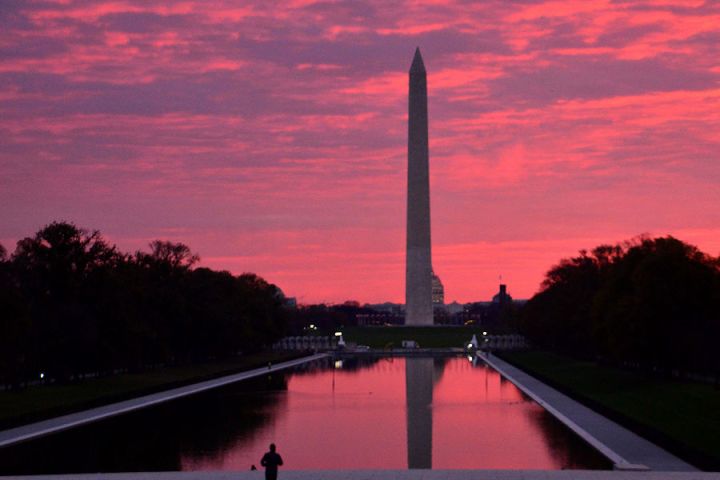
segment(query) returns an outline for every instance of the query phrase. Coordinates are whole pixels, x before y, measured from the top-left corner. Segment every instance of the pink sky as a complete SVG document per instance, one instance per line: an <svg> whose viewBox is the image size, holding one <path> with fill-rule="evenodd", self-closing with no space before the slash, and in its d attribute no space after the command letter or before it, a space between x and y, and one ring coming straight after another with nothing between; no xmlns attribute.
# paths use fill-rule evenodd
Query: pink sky
<svg viewBox="0 0 720 480"><path fill-rule="evenodd" d="M185 242L212 268L259 274L302 302L404 301L404 276L407 74L415 47L420 45L428 71L433 265L446 287L446 301L489 299L496 291L500 274L515 298L527 298L536 292L545 272L560 259L603 242L618 242L640 234L677 236L716 256L720 249L720 2L683 0L415 2L216 1L15 1L0 6L0 242L12 252L16 241L54 220L67 220L102 233L124 251L143 249L156 238Z"/></svg>

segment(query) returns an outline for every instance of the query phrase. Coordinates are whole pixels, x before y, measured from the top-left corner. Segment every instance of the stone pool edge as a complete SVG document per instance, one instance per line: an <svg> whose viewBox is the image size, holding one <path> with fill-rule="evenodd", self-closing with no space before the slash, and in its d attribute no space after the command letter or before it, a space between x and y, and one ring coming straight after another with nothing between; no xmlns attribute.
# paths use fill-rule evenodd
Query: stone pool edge
<svg viewBox="0 0 720 480"><path fill-rule="evenodd" d="M501 359L487 354L480 354L480 358L546 410L571 430L612 462L614 470L635 471L661 471L666 469L651 464L651 462L629 459L617 452L617 446L611 446L599 439L597 434L592 433L569 417L574 413L578 414L580 410L588 411L597 416L595 420L604 423L602 427L616 430L635 441L636 445L631 445L632 449L641 450L651 448L657 450L649 454L662 456L663 463L669 463L672 471L698 472L696 468L614 422L575 401ZM573 406L576 412L567 412L563 412L549 401L519 380L516 374L509 372L514 370L532 379L554 395L565 397L565 401Z"/></svg>
<svg viewBox="0 0 720 480"><path fill-rule="evenodd" d="M327 353L320 353L280 363L266 367L262 367L226 376L171 389L160 392L106 405L5 430L0 431L0 448L31 440L129 412L138 410L183 397L191 395L276 371L285 369L327 357Z"/></svg>

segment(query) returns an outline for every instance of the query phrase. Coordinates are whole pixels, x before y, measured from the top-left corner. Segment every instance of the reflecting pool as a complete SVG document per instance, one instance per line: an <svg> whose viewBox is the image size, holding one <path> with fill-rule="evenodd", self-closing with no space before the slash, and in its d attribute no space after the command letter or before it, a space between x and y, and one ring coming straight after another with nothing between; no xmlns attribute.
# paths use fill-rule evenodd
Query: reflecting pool
<svg viewBox="0 0 720 480"><path fill-rule="evenodd" d="M0 449L0 474L61 473L176 470L247 470L258 462L270 442L276 443L288 469L514 469L611 468L607 461L491 368L466 358L394 358L321 360L290 371L276 373L12 447Z"/></svg>

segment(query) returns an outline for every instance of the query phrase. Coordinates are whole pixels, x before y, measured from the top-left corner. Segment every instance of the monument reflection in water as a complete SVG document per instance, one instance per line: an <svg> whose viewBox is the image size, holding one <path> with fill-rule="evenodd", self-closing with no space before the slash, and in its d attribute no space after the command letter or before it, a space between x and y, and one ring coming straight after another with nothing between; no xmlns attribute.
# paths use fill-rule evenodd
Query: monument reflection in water
<svg viewBox="0 0 720 480"><path fill-rule="evenodd" d="M481 362L476 365L463 358L397 358L328 359L288 373L277 373L154 407L0 450L0 475L142 471L166 471L247 470L260 459L270 442L276 443L288 470L333 469L515 469L610 468L606 460L571 433L543 409Z"/></svg>
<svg viewBox="0 0 720 480"><path fill-rule="evenodd" d="M411 358L405 358L407 429L407 446L408 469L432 469L432 413L434 362L432 358Z"/></svg>

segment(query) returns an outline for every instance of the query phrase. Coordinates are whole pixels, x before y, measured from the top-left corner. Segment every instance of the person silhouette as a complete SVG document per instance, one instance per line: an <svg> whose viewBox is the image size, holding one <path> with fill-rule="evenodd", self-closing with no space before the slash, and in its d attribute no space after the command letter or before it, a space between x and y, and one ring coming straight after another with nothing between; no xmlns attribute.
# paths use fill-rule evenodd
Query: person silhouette
<svg viewBox="0 0 720 480"><path fill-rule="evenodd" d="M263 467L265 467L265 476L266 480L277 480L278 472L278 466L282 466L283 462L282 458L276 451L276 447L274 443L271 443L269 447L270 450L266 453L265 453L260 462Z"/></svg>

